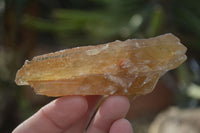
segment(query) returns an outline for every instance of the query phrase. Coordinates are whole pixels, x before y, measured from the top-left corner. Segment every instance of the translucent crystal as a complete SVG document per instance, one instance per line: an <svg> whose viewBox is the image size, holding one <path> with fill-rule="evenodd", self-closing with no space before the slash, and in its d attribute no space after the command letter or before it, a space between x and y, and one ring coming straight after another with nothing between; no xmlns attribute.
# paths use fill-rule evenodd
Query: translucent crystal
<svg viewBox="0 0 200 133"><path fill-rule="evenodd" d="M29 85L33 87L37 93L49 96L79 95L139 95L148 93L152 91L159 78L168 71L177 67L186 60L186 47L181 44L178 38L171 34L165 34L160 36L148 39L131 39L124 41L115 41L110 43L93 46L87 46L68 49L35 57L30 61L26 61L23 67L17 72L16 79L16 83L19 85Z"/></svg>

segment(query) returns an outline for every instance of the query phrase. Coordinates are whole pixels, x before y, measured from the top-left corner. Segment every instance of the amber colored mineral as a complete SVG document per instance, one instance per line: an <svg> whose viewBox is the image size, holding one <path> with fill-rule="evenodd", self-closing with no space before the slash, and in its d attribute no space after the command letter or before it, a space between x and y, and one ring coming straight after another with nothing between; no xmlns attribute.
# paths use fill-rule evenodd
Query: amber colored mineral
<svg viewBox="0 0 200 133"><path fill-rule="evenodd" d="M181 44L178 38L171 34L165 34L153 38L145 39L131 39L124 41L115 41L110 43L93 46L87 46L68 49L35 57L30 61L26 61L22 68L17 72L16 79L16 83L19 85L29 85L34 88L36 93L49 96L79 95L139 95L148 93L152 91L158 80L162 75L168 71L177 67L186 60L186 47Z"/></svg>

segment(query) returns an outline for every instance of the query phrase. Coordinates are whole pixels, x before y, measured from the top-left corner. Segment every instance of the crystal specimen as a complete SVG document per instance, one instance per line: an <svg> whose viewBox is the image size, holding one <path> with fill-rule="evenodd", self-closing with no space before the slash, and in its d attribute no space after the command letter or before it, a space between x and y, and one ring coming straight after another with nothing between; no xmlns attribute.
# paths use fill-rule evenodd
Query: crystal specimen
<svg viewBox="0 0 200 133"><path fill-rule="evenodd" d="M152 91L159 78L168 71L177 67L186 60L186 47L181 44L178 38L171 34L165 34L153 38L145 39L131 39L124 41L115 41L110 43L93 46L86 46L63 50L56 52L35 57L30 61L26 61L23 67L17 72L16 79L16 83L19 85L29 85L35 88L35 93L51 96L78 95L139 95L148 93Z"/></svg>

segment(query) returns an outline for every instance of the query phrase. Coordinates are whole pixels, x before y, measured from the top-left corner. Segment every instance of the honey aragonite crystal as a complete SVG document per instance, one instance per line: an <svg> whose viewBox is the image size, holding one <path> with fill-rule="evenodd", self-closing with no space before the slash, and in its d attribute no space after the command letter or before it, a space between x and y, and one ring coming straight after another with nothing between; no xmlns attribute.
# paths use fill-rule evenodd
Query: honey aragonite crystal
<svg viewBox="0 0 200 133"><path fill-rule="evenodd" d="M26 61L22 68L17 72L16 79L16 83L19 85L29 85L34 88L36 93L49 96L79 95L139 95L148 93L152 91L159 78L168 71L177 67L186 60L186 47L181 44L179 39L172 34L165 34L153 38L145 39L129 39L125 41L115 41L110 43L93 46L86 46L63 50L53 53L51 53L35 57L30 61Z"/></svg>

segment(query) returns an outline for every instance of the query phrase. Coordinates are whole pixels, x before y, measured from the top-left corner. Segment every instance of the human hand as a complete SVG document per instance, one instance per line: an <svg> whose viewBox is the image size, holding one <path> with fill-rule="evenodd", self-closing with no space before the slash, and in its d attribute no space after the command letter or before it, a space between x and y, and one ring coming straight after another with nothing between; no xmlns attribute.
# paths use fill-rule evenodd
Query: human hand
<svg viewBox="0 0 200 133"><path fill-rule="evenodd" d="M124 118L129 110L130 104L127 98L123 96L109 96L101 105L90 124L89 126L88 124L102 96L85 96L87 97L79 96L68 96L60 98L55 100L43 107L36 113L17 127L12 133L84 133L82 132L89 133L132 133L132 127L130 123ZM86 129L87 125L89 127Z"/></svg>

